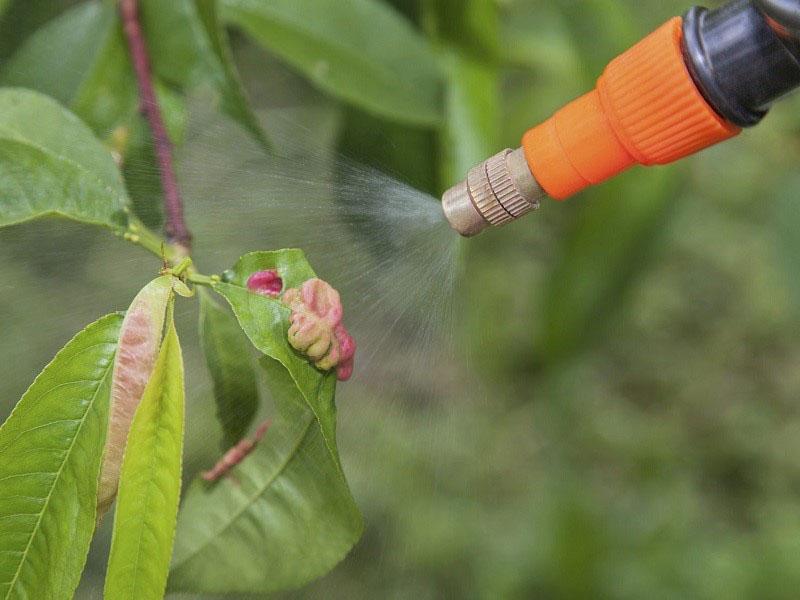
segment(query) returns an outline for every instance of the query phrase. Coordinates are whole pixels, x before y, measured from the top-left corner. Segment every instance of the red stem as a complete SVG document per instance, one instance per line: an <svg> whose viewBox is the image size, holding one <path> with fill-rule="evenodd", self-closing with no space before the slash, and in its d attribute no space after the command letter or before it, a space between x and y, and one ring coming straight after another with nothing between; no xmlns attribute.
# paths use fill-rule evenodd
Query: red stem
<svg viewBox="0 0 800 600"><path fill-rule="evenodd" d="M172 159L172 145L169 139L154 89L151 67L139 19L138 0L120 0L120 9L123 26L137 80L140 100L140 107L148 122L152 134L155 152L158 163L160 179L164 196L164 204L166 220L165 233L169 242L179 244L188 250L191 245L192 236L184 220L183 205Z"/></svg>

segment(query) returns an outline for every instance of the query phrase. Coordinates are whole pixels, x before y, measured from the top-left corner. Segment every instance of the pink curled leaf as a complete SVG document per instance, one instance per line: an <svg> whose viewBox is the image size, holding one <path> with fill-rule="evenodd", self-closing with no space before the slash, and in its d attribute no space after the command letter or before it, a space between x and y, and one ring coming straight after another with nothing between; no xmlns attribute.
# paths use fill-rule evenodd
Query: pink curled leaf
<svg viewBox="0 0 800 600"><path fill-rule="evenodd" d="M238 442L223 455L211 469L202 472L201 476L205 481L212 482L216 481L225 475L233 468L243 461L253 450L267 432L271 424L271 420L266 420L257 429L252 439L245 437Z"/></svg>
<svg viewBox="0 0 800 600"><path fill-rule="evenodd" d="M351 377L354 367L354 357L356 349L356 345L355 341L343 325L339 324L334 331L335 337L337 341L340 355L339 362L337 366L337 379L341 381L346 381Z"/></svg>
<svg viewBox="0 0 800 600"><path fill-rule="evenodd" d="M99 483L97 504L98 520L108 510L116 495L124 450L132 420L153 370L160 348L167 306L172 295L172 276L161 276L145 286L133 300L123 320L112 378L111 402L107 435Z"/></svg>
<svg viewBox="0 0 800 600"><path fill-rule="evenodd" d="M342 323L343 309L339 293L324 280L313 278L306 281L299 289L293 288L286 291L283 296L282 302L291 309L290 326L287 336L292 347L306 354L316 367L322 370L337 369L337 378L343 381L349 379L353 370L353 359L356 348L355 342Z"/></svg>
<svg viewBox="0 0 800 600"><path fill-rule="evenodd" d="M247 280L247 288L254 292L268 297L277 298L282 290L283 282L276 270L264 270L253 273Z"/></svg>

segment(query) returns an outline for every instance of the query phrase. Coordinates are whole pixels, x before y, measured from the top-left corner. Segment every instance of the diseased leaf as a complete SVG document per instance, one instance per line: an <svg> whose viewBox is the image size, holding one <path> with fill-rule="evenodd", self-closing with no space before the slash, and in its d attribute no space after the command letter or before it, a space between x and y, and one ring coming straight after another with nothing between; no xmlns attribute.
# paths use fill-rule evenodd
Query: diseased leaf
<svg viewBox="0 0 800 600"><path fill-rule="evenodd" d="M427 41L413 26L386 4L375 0L273 0L266 2L255 0L223 0L221 4L223 19L241 28L263 46L284 59L302 72L321 89L378 115L413 124L434 125L439 123L442 115L441 76L435 55Z"/></svg>
<svg viewBox="0 0 800 600"><path fill-rule="evenodd" d="M116 5L92 1L75 6L47 23L27 39L0 71L0 85L29 88L55 98L74 112L102 137L106 136L116 127L126 122L136 110L137 102L136 87L127 52L123 39Z"/></svg>
<svg viewBox="0 0 800 600"><path fill-rule="evenodd" d="M160 348L167 308L172 296L172 276L166 275L157 278L142 289L133 300L125 316L120 335L119 348L115 360L112 383L112 399L109 413L108 430L103 456L97 505L99 519L108 510L116 495L125 445L134 415L153 372Z"/></svg>
<svg viewBox="0 0 800 600"><path fill-rule="evenodd" d="M246 288L248 277L254 272L275 269L283 281L283 290L298 287L307 280L317 276L307 260L302 250L293 248L273 251L261 251L251 252L241 256L230 272L229 282Z"/></svg>
<svg viewBox="0 0 800 600"><path fill-rule="evenodd" d="M155 368L133 420L123 460L109 562L105 585L105 599L110 600L160 600L164 594L172 551L180 491L184 417L184 396L183 365L178 337L170 314L164 339Z"/></svg>
<svg viewBox="0 0 800 600"><path fill-rule="evenodd" d="M245 254L226 276L227 282L215 285L215 289L229 301L240 324L254 345L264 354L263 363L278 410L278 419L252 452L225 478L211 486L198 480L189 491L179 521L179 530L169 589L212 593L237 591L256 593L296 587L328 571L348 552L362 532L361 518L345 482L335 441L335 374L318 371L287 344L289 310L278 300L250 292L245 286L249 276L258 271L277 270L285 288L298 286L316 275L299 249Z"/></svg>
<svg viewBox="0 0 800 600"><path fill-rule="evenodd" d="M76 335L44 369L24 395L0 430L0 599L71 598L78 583L95 525L95 503L102 452L106 434L113 363L122 319L122 315L112 314L98 320Z"/></svg>
<svg viewBox="0 0 800 600"><path fill-rule="evenodd" d="M247 278L256 271L275 269L283 280L284 289L298 286L308 279L316 276L301 250L289 249L269 252L254 252L242 256L232 270L232 277L230 283L218 283L214 287L230 304L242 328L255 347L263 353L279 361L289 372L319 421L326 441L332 454L337 455L335 435L336 412L335 403L319 398L318 391L323 374L290 346L287 338L290 310L278 300L250 292L246 287Z"/></svg>
<svg viewBox="0 0 800 600"><path fill-rule="evenodd" d="M189 490L179 517L175 554L170 579L170 590L212 593L265 593L297 587L326 573L342 559L359 538L363 527L362 520L338 465L338 458L332 456L321 434L318 422L288 371L278 361L265 357L262 361L279 416L255 450L227 477L211 486L198 479ZM321 402L333 402L336 376L329 374L322 378L317 393Z"/></svg>
<svg viewBox="0 0 800 600"><path fill-rule="evenodd" d="M206 362L212 378L218 418L222 426L224 436L222 443L223 449L229 448L242 439L251 425L259 406L258 390L250 346L234 316L223 308L204 291L199 290L200 308L199 334Z"/></svg>
<svg viewBox="0 0 800 600"><path fill-rule="evenodd" d="M60 215L80 221L120 229L126 222L125 209L127 197L123 181L111 155L78 118L51 99L32 91L12 88L0 89L0 199L0 227L47 215Z"/></svg>

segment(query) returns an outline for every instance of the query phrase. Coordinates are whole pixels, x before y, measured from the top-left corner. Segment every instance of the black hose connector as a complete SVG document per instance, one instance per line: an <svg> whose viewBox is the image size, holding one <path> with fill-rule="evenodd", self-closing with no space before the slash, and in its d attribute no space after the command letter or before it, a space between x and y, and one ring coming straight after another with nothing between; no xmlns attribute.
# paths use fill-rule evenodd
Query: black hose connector
<svg viewBox="0 0 800 600"><path fill-rule="evenodd" d="M761 121L774 101L800 86L800 39L796 25L800 24L800 0L735 0L714 10L694 6L684 17L683 30L683 49L687 66L701 93L718 114L733 124L743 127L753 126ZM781 15L791 17L788 22L781 23Z"/></svg>

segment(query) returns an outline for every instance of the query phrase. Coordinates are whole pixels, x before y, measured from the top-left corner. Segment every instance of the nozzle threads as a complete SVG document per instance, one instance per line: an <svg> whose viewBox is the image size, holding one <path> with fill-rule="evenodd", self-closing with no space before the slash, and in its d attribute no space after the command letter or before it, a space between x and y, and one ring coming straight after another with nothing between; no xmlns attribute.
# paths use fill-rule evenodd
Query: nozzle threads
<svg viewBox="0 0 800 600"><path fill-rule="evenodd" d="M475 235L490 225L499 226L514 220L537 208L544 193L532 175L521 149L514 150L506 149L472 168L468 173L466 182L462 182L445 192L443 199L443 209L452 227L465 236Z"/></svg>
<svg viewBox="0 0 800 600"><path fill-rule="evenodd" d="M503 206L495 191L502 176L501 172L504 168L504 154L508 151L503 151L503 153L496 155L472 168L467 175L467 185L473 202L483 218L493 225L501 225L511 220L512 216Z"/></svg>

